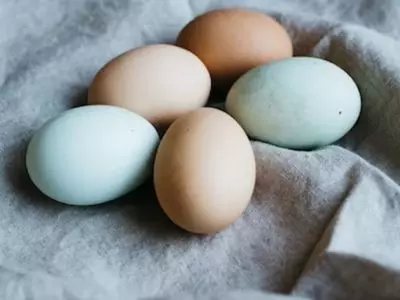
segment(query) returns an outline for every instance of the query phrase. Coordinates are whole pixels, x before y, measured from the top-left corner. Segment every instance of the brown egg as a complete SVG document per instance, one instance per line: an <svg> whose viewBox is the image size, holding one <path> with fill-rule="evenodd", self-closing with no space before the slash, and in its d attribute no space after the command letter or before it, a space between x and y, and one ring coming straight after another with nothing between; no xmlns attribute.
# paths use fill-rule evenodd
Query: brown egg
<svg viewBox="0 0 400 300"><path fill-rule="evenodd" d="M189 50L198 56L207 67L215 84L220 87L229 88L237 78L252 68L269 61L285 58L293 55L293 49L291 40L285 28L272 18L263 13L246 9L233 8L235 9L220 9L211 11L197 17L184 27L177 38L176 45Z"/></svg>
<svg viewBox="0 0 400 300"><path fill-rule="evenodd" d="M217 232L228 226L240 216L247 206L251 198L255 183L256 168L254 155L251 144L244 131L233 118L224 112L213 108L200 108L181 117L170 126L161 142L156 155L154 170L154 181L157 197L161 207L169 218L177 225L193 233L208 234Z"/></svg>
<svg viewBox="0 0 400 300"><path fill-rule="evenodd" d="M204 64L191 52L173 45L156 44L137 48L126 52L108 62L96 75L89 89L88 98L88 104L105 104L123 107L140 114L157 127L166 127L180 116L203 105L207 102L211 87L211 81L210 76Z"/></svg>

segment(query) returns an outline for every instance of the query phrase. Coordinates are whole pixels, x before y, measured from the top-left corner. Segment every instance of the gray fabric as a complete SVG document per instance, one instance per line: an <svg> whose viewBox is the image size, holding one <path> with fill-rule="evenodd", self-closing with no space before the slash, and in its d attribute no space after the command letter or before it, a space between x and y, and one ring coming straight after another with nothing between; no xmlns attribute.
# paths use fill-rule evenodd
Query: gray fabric
<svg viewBox="0 0 400 300"><path fill-rule="evenodd" d="M400 295L400 152L400 3L396 0L308 0L214 0L141 0L1 0L0 8L0 298L4 300L63 300L142 299L271 299L398 299ZM214 7L240 5L259 9L273 15L289 30L295 44L295 55L309 55L325 58L344 68L358 83L363 99L362 115L356 127L339 143L314 152L297 152L278 148L257 142L253 143L257 161L257 184L251 204L242 217L225 231L213 236L200 237L186 233L172 225L158 207L150 184L116 202L89 208L70 207L47 199L32 186L24 167L24 157L28 139L45 121L66 109L85 103L86 89L96 71L110 58L130 48L147 43L174 41L177 32L194 16Z"/></svg>

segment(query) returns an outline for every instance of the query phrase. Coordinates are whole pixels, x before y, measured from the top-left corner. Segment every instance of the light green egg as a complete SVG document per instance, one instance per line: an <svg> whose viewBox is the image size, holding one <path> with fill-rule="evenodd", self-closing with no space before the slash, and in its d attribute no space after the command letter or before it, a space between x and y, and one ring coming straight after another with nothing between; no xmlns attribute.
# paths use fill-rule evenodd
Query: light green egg
<svg viewBox="0 0 400 300"><path fill-rule="evenodd" d="M155 128L144 118L130 111L118 107L102 105L94 105L75 108L67 111L44 124L35 134L29 144L26 156L26 165L29 176L38 189L50 198L63 203L73 205L95 205L113 200L126 194L135 189L151 176L154 157L159 141L159 137Z"/></svg>
<svg viewBox="0 0 400 300"><path fill-rule="evenodd" d="M294 57L265 64L251 70L240 78L232 87L227 96L226 105L227 112L237 120L248 134L252 138L279 146L294 149L311 149L321 147L332 143L343 137L356 123L360 114L361 106L361 98L357 86L351 77L343 70L337 66L325 60L311 57Z"/></svg>

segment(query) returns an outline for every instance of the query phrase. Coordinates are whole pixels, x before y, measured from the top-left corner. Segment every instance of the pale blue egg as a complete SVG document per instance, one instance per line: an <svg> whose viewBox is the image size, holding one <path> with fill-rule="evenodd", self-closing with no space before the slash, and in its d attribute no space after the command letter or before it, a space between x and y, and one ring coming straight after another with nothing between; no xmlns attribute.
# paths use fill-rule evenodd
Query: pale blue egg
<svg viewBox="0 0 400 300"><path fill-rule="evenodd" d="M35 185L47 196L63 203L74 205L90 205L102 203L113 200L133 190L139 186L151 175L153 162L156 149L159 143L159 136L154 127L144 118L130 111L118 107L102 105L95 105L75 108L66 112L46 123L33 137L28 147L26 158L27 169L30 177Z"/></svg>
<svg viewBox="0 0 400 300"><path fill-rule="evenodd" d="M361 98L357 86L351 77L343 70L337 66L325 60L309 57L294 57L273 62L254 68L240 78L232 87L227 96L226 105L227 112L235 118L252 138L287 148L302 149L310 149L328 145L342 138L355 124L359 116L361 108Z"/></svg>

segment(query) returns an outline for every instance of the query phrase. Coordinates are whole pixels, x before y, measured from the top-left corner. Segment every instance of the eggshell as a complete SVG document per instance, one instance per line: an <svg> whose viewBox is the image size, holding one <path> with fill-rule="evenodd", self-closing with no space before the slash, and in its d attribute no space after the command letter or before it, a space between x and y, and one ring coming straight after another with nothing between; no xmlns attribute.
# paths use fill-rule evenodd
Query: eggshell
<svg viewBox="0 0 400 300"><path fill-rule="evenodd" d="M211 11L197 17L186 25L180 32L175 44L191 51L199 57L207 67L217 87L221 89L229 88L237 78L252 68L267 62L292 56L293 54L293 48L291 40L285 28L270 16L258 11L240 8L232 8L230 9L219 9Z"/></svg>
<svg viewBox="0 0 400 300"><path fill-rule="evenodd" d="M29 175L35 185L46 195L60 202L73 205L93 205L113 200L131 191L140 185L151 175L155 152L159 142L159 137L154 127L146 120L140 116L125 109L111 106L96 105L77 108L72 109L49 121L36 132L29 145L26 156L26 164Z"/></svg>
<svg viewBox="0 0 400 300"><path fill-rule="evenodd" d="M89 89L88 104L103 104L119 106L140 114L157 127L166 127L181 115L202 106L207 102L211 86L210 76L205 66L193 53L173 45L157 44L137 48L126 52L108 62L96 75Z"/></svg>
<svg viewBox="0 0 400 300"><path fill-rule="evenodd" d="M154 184L159 203L164 211L175 224L191 232L203 234L213 233L222 230L237 219L245 209L251 198L255 182L256 167L254 155L250 142L245 133L238 123L226 113L214 108L201 108L182 117L173 123L167 131L161 142L157 152L154 170Z"/></svg>
<svg viewBox="0 0 400 300"><path fill-rule="evenodd" d="M355 124L359 116L361 108L361 97L356 84L346 72L337 66L325 60L309 57L296 57L266 64L249 71L236 82L228 94L226 104L226 111L237 120L251 137L283 147L299 149L313 149L333 143L345 135Z"/></svg>

